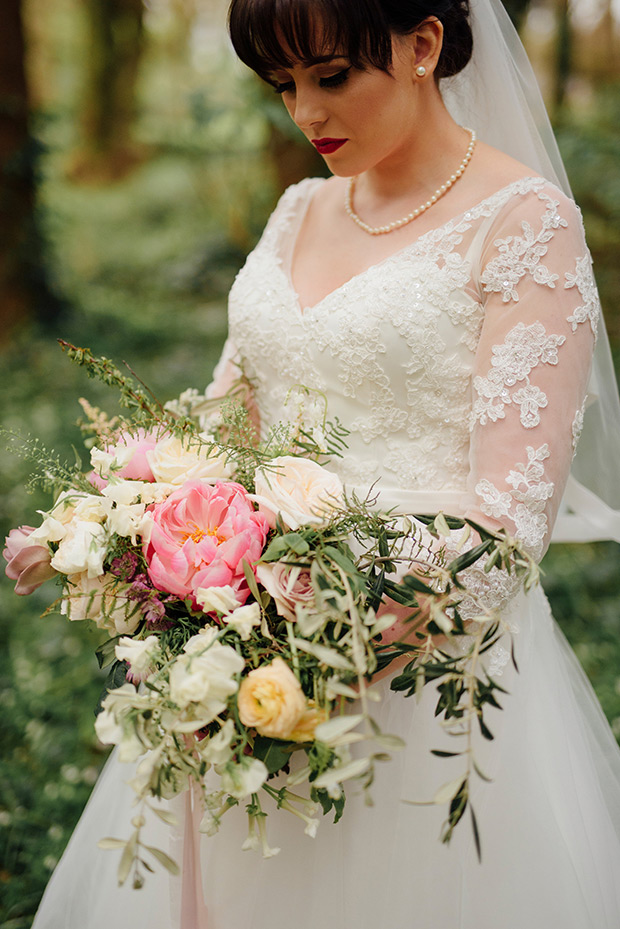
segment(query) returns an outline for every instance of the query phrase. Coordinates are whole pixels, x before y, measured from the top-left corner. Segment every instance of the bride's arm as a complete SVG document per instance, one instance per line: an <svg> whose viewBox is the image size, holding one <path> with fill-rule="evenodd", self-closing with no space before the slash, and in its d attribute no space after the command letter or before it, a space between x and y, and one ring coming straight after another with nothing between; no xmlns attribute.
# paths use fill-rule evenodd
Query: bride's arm
<svg viewBox="0 0 620 929"><path fill-rule="evenodd" d="M230 396L245 406L257 435L260 435L260 419L251 384L244 375L241 358L230 335L226 340L219 359L214 369L212 379L205 391L207 401L215 402Z"/></svg>
<svg viewBox="0 0 620 929"><path fill-rule="evenodd" d="M485 302L485 316L476 356L472 400L469 487L478 502L467 515L505 527L539 561L546 550L564 490L582 422L600 307L579 212L571 200L549 185L537 194L529 195L498 222L484 252L480 280Z"/></svg>
<svg viewBox="0 0 620 929"><path fill-rule="evenodd" d="M579 211L571 200L549 185L516 200L510 208L503 211L490 231L480 260L479 285L484 305L484 318L473 368L469 488L476 502L465 515L490 528L504 528L521 542L533 559L540 560L546 549L569 472L582 421L600 307ZM504 572L494 570L488 575L474 565L466 579L491 606L502 606L519 588ZM408 636L403 611L398 610L399 620L384 636L384 643ZM467 617L467 603L461 611Z"/></svg>

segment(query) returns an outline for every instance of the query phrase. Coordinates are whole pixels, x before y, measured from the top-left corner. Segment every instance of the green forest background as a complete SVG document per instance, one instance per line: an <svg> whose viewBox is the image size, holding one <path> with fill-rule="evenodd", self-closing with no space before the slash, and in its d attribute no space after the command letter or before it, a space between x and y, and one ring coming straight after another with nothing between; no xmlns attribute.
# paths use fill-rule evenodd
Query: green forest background
<svg viewBox="0 0 620 929"><path fill-rule="evenodd" d="M282 188L301 177L324 170L315 153L304 148L276 98L234 62L225 38L225 2L211 0L3 0L0 57L0 407L3 428L34 435L69 458L80 445L78 396L114 411L114 396L70 365L56 344L58 336L129 364L163 400L208 382L226 332L226 292ZM103 682L93 655L97 631L54 614L41 616L54 594L51 583L24 600L16 597L4 576L0 584L0 925L5 929L28 929L44 887L70 835L106 755L93 731L93 709ZM534 61L552 115L577 201L582 207L615 356L620 358L620 261L620 85L619 26L611 0L514 0L508 5ZM617 545L602 543L583 546L555 546L544 560L544 584L556 615L594 685L616 735L620 738L620 577ZM37 520L34 511L50 506L44 495L24 491L29 468L0 441L0 531Z"/></svg>

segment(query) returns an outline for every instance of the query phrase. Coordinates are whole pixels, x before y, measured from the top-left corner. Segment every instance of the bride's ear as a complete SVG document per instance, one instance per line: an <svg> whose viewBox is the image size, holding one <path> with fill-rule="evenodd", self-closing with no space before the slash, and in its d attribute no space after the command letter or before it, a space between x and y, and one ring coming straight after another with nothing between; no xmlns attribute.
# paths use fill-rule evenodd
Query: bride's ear
<svg viewBox="0 0 620 929"><path fill-rule="evenodd" d="M408 46L411 61L412 75L416 81L426 80L432 77L440 56L443 42L443 25L438 19L432 17L422 22L409 36L402 37Z"/></svg>

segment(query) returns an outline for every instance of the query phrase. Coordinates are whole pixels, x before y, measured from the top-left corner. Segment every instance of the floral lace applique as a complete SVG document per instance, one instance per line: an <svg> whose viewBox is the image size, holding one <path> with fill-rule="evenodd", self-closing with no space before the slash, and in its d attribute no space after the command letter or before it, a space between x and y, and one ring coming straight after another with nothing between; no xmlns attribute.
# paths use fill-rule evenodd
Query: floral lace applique
<svg viewBox="0 0 620 929"><path fill-rule="evenodd" d="M522 278L528 275L537 283L553 289L559 276L551 272L541 261L548 251L548 243L553 237L553 230L569 225L560 215L557 209L559 202L544 192L538 192L539 199L547 202L547 209L541 219L541 228L537 234L531 224L526 221L522 222L523 235L496 240L494 244L499 249L499 255L490 260L480 277L486 293L501 293L503 302L519 302L517 287Z"/></svg>
<svg viewBox="0 0 620 929"><path fill-rule="evenodd" d="M564 336L548 334L540 321L526 327L521 321L507 335L503 344L492 348L491 369L486 377L476 376L473 382L474 389L478 396L474 401L470 417L470 431L478 422L483 426L489 421L494 422L505 417L505 406L512 404L520 408L520 422L526 428L533 428L540 423L539 409L547 407L547 396L541 389L529 382L529 374L539 364L557 365L558 361L558 349L566 340ZM511 394L510 388L523 381L527 383Z"/></svg>
<svg viewBox="0 0 620 929"><path fill-rule="evenodd" d="M536 449L530 446L526 449L528 458L527 463L518 463L515 470L511 470L504 481L514 489L508 492L500 491L493 483L486 479L481 480L475 487L475 493L482 497L481 507L482 512L497 519L507 517L512 520L515 526L515 537L520 540L533 557L537 559L541 557L548 526L545 510L546 502L553 496L554 484L543 480L545 471L543 462L549 457L549 446L545 444Z"/></svg>
<svg viewBox="0 0 620 929"><path fill-rule="evenodd" d="M588 398L586 394L581 408L576 411L571 430L572 437L573 459L577 451L577 447L583 428L585 411Z"/></svg>
<svg viewBox="0 0 620 929"><path fill-rule="evenodd" d="M575 332L579 324L589 321L593 334L596 340L598 329L598 323L601 312L600 302L591 264L590 255L576 259L576 273L565 272L565 289L576 287L584 304L575 309L567 319Z"/></svg>

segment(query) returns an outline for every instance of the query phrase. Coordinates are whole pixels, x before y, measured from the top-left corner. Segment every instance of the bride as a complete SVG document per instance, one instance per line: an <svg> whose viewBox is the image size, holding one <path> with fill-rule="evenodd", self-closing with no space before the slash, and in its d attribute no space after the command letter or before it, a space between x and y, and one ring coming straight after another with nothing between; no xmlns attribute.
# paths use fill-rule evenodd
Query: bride
<svg viewBox="0 0 620 929"><path fill-rule="evenodd" d="M617 460L617 401L597 295L578 210L574 204L519 47L496 0L446 0L232 0L229 28L237 54L278 92L295 124L324 157L333 176L304 181L286 191L230 293L230 335L210 392L217 397L242 366L254 386L254 401L263 427L292 416L287 400L295 384L319 391L350 432L345 457L331 464L351 490L378 489L380 506L409 514L442 510L506 528L538 559L554 538L619 538L618 519L606 494L604 461ZM381 682L380 724L404 737L408 747L380 772L371 808L353 795L341 824L324 824L313 841L283 817L270 817L270 840L282 853L266 860L240 850L247 830L243 808L231 810L218 836L199 840L190 820L173 840L172 854L185 863L182 879L152 878L142 892L116 888L114 855L96 850L97 838L116 834L131 810L130 771L111 759L44 898L34 929L95 929L102 926L198 929L310 929L551 929L616 929L620 924L620 753L583 673L552 619L542 590L525 595L508 584L474 577L492 603L501 605L515 642L519 674L501 643L489 653L487 668L508 692L491 725L496 738L475 749L489 782L478 780L474 797L482 840L481 864L469 829L461 824L448 848L438 838L445 811L428 802L450 766L429 752L444 745L430 686L416 702L390 692L388 679ZM570 468L585 418L587 440Z"/></svg>

